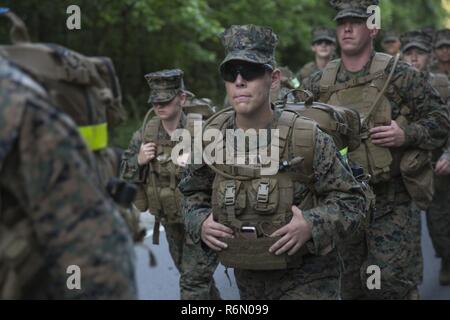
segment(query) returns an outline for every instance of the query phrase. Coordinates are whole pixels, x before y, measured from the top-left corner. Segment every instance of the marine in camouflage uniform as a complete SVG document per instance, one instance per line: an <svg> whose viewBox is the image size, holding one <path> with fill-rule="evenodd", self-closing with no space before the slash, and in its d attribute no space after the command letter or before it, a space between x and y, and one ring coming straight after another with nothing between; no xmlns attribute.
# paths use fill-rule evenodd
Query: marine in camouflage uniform
<svg viewBox="0 0 450 320"><path fill-rule="evenodd" d="M398 53L400 53L401 45L400 37L399 36L396 32L392 31L387 31L384 35L382 39L381 44L382 47L384 52L393 56L394 56Z"/></svg>
<svg viewBox="0 0 450 320"><path fill-rule="evenodd" d="M186 237L181 212L179 192L177 186L183 168L171 161L171 148L177 143L171 140L171 135L164 125L174 118L167 119L171 115L178 121L176 129L187 128L187 117L182 111L182 105L186 98L183 82L183 74L182 70L174 69L152 73L145 75L151 90L149 101L153 106L157 116L144 124L144 135L141 128L134 134L128 148L124 153L121 168L121 177L127 181L136 183L143 189L144 202L140 205L136 201L136 205L142 212L149 207L151 213L156 215L154 234L154 243L158 243L159 231L159 221L164 227L170 253L176 267L180 274L180 293L181 299L220 299L220 295L213 278L214 272L218 264L215 254L211 251L204 251ZM152 178L159 187L168 183L176 195L172 200L163 199L161 190L155 191ZM139 154L146 156L146 152L153 153L153 157L147 157L147 162L139 165ZM144 150L150 144L154 144L152 151ZM156 202L160 203L162 208L153 209ZM169 207L177 211L169 213ZM157 126L155 131L149 128ZM142 136L146 140L143 144Z"/></svg>
<svg viewBox="0 0 450 320"><path fill-rule="evenodd" d="M436 59L435 63L432 64L429 69L430 72L438 74L444 74L448 77L450 77L450 29L444 29L438 30L435 34L433 48L434 46L434 52Z"/></svg>
<svg viewBox="0 0 450 320"><path fill-rule="evenodd" d="M384 176L385 182L370 183L376 195L376 206L373 220L365 235L367 243L356 240L348 246L344 257L346 270L342 282L342 294L345 299L363 298L390 299L418 298L417 286L422 282L422 258L420 242L420 212L411 201L411 197L397 169L391 169L390 176ZM425 153L442 146L447 139L449 126L448 113L438 94L431 86L425 76L407 64L400 61L392 71L396 59L380 56L388 61L387 65L378 76L387 79L393 72L384 95L391 110L390 119L397 119L401 114L408 124L390 121L391 125L375 125L364 130L369 130L367 143L382 145L395 154L412 147L417 148ZM320 85L325 73L320 72L311 77L305 88L313 92L316 98L323 102L328 102L332 93L340 99L345 98L344 91L340 96L340 91L350 88L360 81L367 85L371 83L368 77L373 60L381 55L376 55L372 48L367 48L368 62L357 72L350 72L341 61L333 62L338 68L333 91ZM339 13L335 18L338 22L337 35L355 32L364 32L368 15L366 10L369 5L378 4L378 1L362 0L330 1ZM367 290L366 283L367 276L365 268L369 265L378 265L381 270L381 290ZM394 168L399 167L399 157L390 164ZM364 99L364 94L359 97L350 97L347 92L347 98ZM341 42L342 53L343 58L345 53ZM361 272L361 280L357 275Z"/></svg>
<svg viewBox="0 0 450 320"><path fill-rule="evenodd" d="M446 147L433 151L433 161L435 164L435 171L434 180L435 192L433 200L427 212L427 222L430 235L437 255L442 258L440 274L439 278L441 285L450 285L450 214L449 210L450 204L450 195L447 188L450 184L450 147L447 141ZM405 60L426 74L429 82L439 91L441 96L448 105L449 87L449 81L446 75L442 74L435 74L427 71L427 65L430 58L433 45L431 37L426 33L418 31L413 31L402 35L402 49Z"/></svg>
<svg viewBox="0 0 450 320"><path fill-rule="evenodd" d="M47 92L31 78L4 59L0 58L0 226L0 283L2 299L132 299L136 297L136 289L134 280L134 251L129 233L115 205L106 194L102 185L94 173L94 160L80 136L74 123L49 103ZM79 265L81 272L81 289L69 290L66 283L70 274L65 272L70 265Z"/></svg>
<svg viewBox="0 0 450 320"><path fill-rule="evenodd" d="M293 73L288 67L279 67L281 74L281 79L274 89L271 90L271 102L276 103L283 100L288 93L292 90L298 88L300 84L298 80ZM287 99L289 100L289 96Z"/></svg>
<svg viewBox="0 0 450 320"><path fill-rule="evenodd" d="M286 256L286 250L301 250L305 251L302 265L286 269L261 270L233 269L242 299L339 299L339 258L333 244L359 228L364 217L365 200L360 186L353 177L349 169L339 156L332 138L317 128L315 134L313 169L315 177L313 184L322 205L301 212L298 208L288 206L288 214L292 213L290 222L286 225L291 228L284 236L289 245L283 246L283 240L277 242L271 247L272 253L267 251L263 254L273 257L275 253ZM227 55L220 67L223 75L228 67L237 66L233 83L229 78L226 85L229 98L239 94L239 88L251 95L253 88L266 97L259 105L251 105L232 98L234 111L230 111L228 119L224 124L223 129L236 129L244 108L254 108L253 113L247 116L253 120L254 129L261 117L254 112L261 111L267 121L267 126L259 125L260 128L275 129L283 117L283 111L270 108L270 86L280 78L279 71L275 69L274 52L277 41L277 37L270 28L251 25L229 27L221 36ZM224 225L214 221L212 214L214 203L218 201L214 195L217 190L216 179L222 179L222 174L216 174L208 165L189 165L179 186L184 196L183 202L186 228L193 242L219 250L220 254L226 254L225 244L216 237L231 237L232 230ZM304 183L294 182L291 202L298 207L310 190ZM243 68L250 67L245 63L259 64L259 68L264 68L261 77L245 80L248 75ZM301 168L294 165L288 168L287 174L294 176ZM282 235L287 229L277 229L273 236ZM250 201L243 210L253 210L254 206ZM265 260L261 259L262 268L268 266ZM254 258L250 256L245 258L244 264ZM239 237L243 234L236 229L235 236ZM282 207L287 204L279 202L278 206ZM302 118L310 124L310 120ZM289 150L293 147L289 142Z"/></svg>
<svg viewBox="0 0 450 320"><path fill-rule="evenodd" d="M332 60L335 54L336 45L336 41L335 30L330 28L319 27L312 30L312 35L311 49L315 56L315 60L308 63L301 68L297 73L297 77L301 83L306 79L316 72L321 70L330 60Z"/></svg>

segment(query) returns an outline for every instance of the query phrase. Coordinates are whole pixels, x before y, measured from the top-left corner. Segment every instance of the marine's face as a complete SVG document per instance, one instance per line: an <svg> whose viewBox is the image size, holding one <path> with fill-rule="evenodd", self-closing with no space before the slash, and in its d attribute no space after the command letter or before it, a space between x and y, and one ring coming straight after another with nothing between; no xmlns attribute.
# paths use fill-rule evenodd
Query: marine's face
<svg viewBox="0 0 450 320"><path fill-rule="evenodd" d="M258 66L237 60L228 62L224 67L225 73L234 76L228 77L224 77L228 100L238 114L247 115L247 116L252 114L267 106L270 102L270 90L278 84L280 80L280 71L276 69L272 71L266 69L259 72L254 71L249 73L245 68L253 68ZM236 71L240 69L240 73ZM258 68L263 66L261 64Z"/></svg>
<svg viewBox="0 0 450 320"><path fill-rule="evenodd" d="M176 118L182 111L182 106L184 103L186 99L186 95L183 93L178 93L173 99L167 102L159 102L153 103L155 114L162 120L171 120Z"/></svg>
<svg viewBox="0 0 450 320"><path fill-rule="evenodd" d="M312 45L312 50L315 54L317 56L320 58L327 59L331 58L335 51L336 47L333 43L333 42L325 40L321 40L316 42Z"/></svg>
<svg viewBox="0 0 450 320"><path fill-rule="evenodd" d="M381 45L384 51L385 52L391 55L395 55L400 51L401 47L401 42L398 40L391 40L393 41L388 41L382 42L382 44Z"/></svg>
<svg viewBox="0 0 450 320"><path fill-rule="evenodd" d="M411 48L403 53L403 57L405 61L421 71L425 70L429 60L430 54L418 48Z"/></svg>
<svg viewBox="0 0 450 320"><path fill-rule="evenodd" d="M352 56L358 55L362 53L367 47L372 45L372 40L377 34L379 30L367 28L366 19L354 18L348 18L338 19L338 24L336 29L337 33L337 37L341 48L342 53Z"/></svg>
<svg viewBox="0 0 450 320"><path fill-rule="evenodd" d="M450 46L448 45L444 45L435 49L435 53L437 58L439 62L444 63L449 63L450 61Z"/></svg>

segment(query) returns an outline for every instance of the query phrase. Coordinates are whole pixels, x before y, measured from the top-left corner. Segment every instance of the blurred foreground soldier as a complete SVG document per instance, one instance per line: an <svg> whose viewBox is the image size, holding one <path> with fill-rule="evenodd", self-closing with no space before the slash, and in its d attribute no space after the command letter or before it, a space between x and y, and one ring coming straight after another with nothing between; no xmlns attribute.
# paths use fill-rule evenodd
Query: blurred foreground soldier
<svg viewBox="0 0 450 320"><path fill-rule="evenodd" d="M314 61L310 62L305 65L298 71L297 76L301 84L306 78L307 78L316 72L323 69L333 58L335 53L336 47L336 37L334 29L328 28L318 27L320 28L314 28L312 32L312 36L311 51L314 53L315 57Z"/></svg>
<svg viewBox="0 0 450 320"><path fill-rule="evenodd" d="M442 258L440 276L439 278L441 285L450 285L450 194L448 190L450 183L450 147L447 141L445 148L437 149L433 152L433 163L435 163L434 178L435 194L427 213L427 220L429 232L437 255ZM449 88L449 82L447 77L442 74L434 74L426 71L427 69L428 61L431 57L432 39L428 34L418 31L413 31L402 35L402 48L404 60L426 74L433 87L438 90L443 100L448 104Z"/></svg>
<svg viewBox="0 0 450 320"><path fill-rule="evenodd" d="M273 109L270 102L270 91L280 80L280 71L275 68L274 53L278 38L270 28L251 25L229 27L221 36L227 55L220 67L221 73L232 108L216 114L207 121L205 134L212 128L223 134L223 144L217 146L215 163L189 165L179 186L184 195L185 225L193 241L218 252L220 262L225 266L233 268L242 299L339 299L339 261L334 244L358 228L363 218L364 197L361 189L339 157L333 140L319 129L315 123L292 112ZM242 147L234 145L234 136L229 137L226 133L229 129L254 129L260 131L279 132L279 140L259 140L259 155L269 151L276 164L283 163L285 168L272 174L265 174L261 162L240 166L232 154L234 162L221 165L220 153L230 156L228 149L234 152ZM313 189L319 203L315 206L307 201ZM302 160L313 174L307 177L302 165ZM306 202L312 205L299 208ZM244 157L250 156L248 147ZM279 158L274 150L279 150Z"/></svg>
<svg viewBox="0 0 450 320"><path fill-rule="evenodd" d="M149 101L156 116L149 120L150 111L146 116L142 128L133 135L129 148L125 151L121 167L121 175L123 179L138 184L141 190L135 203L140 211L149 210L155 217L155 223L153 233L153 244L159 244L159 227L161 222L164 227L171 256L180 274L180 293L181 299L220 299L220 295L214 283L213 274L218 264L216 255L212 251L208 252L202 250L199 245L194 244L186 237L181 206L181 200L182 196L177 186L186 160L179 158L173 161L171 155L172 149L178 142L170 140L176 130L186 128L191 125L194 119L201 120L203 116L199 113L184 114L182 107L186 100L183 81L183 72L178 69L150 73L145 76L151 91ZM206 110L191 101L188 110L198 106L197 111Z"/></svg>
<svg viewBox="0 0 450 320"><path fill-rule="evenodd" d="M306 87L322 102L333 105L349 107L359 112L362 122L361 147L348 155L350 160L362 165L371 176L370 183L376 196L376 207L373 220L366 233L367 245L363 242L364 237L352 239L343 255L345 270L342 282L342 298L347 299L363 298L386 299L411 299L418 298L417 286L422 282L422 258L420 242L420 213L416 205L425 210L433 198L433 176L429 152L440 147L447 141L449 127L448 112L437 92L431 87L426 76L407 64L398 61L399 56L394 57L373 51L373 41L379 30L367 28L367 6L379 4L376 0L334 0L329 1L337 11L337 35L341 50L341 59L331 61L323 71L312 76ZM381 268L381 289L367 290L367 268L370 264Z"/></svg>
<svg viewBox="0 0 450 320"><path fill-rule="evenodd" d="M434 46L434 52L436 57L436 61L430 68L430 72L438 74L444 74L448 77L450 77L450 29L444 29L438 30L435 34L434 43L433 48Z"/></svg>
<svg viewBox="0 0 450 320"><path fill-rule="evenodd" d="M79 135L73 122L49 103L47 92L30 77L4 59L0 58L0 268L0 299L131 299L136 297L134 277L134 252L128 231L114 204L107 195L95 174L94 159ZM80 289L69 288L70 266L80 267Z"/></svg>
<svg viewBox="0 0 450 320"><path fill-rule="evenodd" d="M11 35L12 45L0 45L0 51L13 62L30 73L42 85L48 90L49 98L53 105L71 117L78 127L79 132L95 158L95 174L119 206L120 211L129 226L135 240L138 242L143 239L144 231L139 225L139 212L132 209L131 202L136 192L135 187L117 179L121 154L115 149L108 147L108 131L121 122L124 117L120 87L112 61L106 57L88 57L56 44L34 43L29 40L27 30L22 20L10 12L7 16L12 21Z"/></svg>
<svg viewBox="0 0 450 320"><path fill-rule="evenodd" d="M396 32L391 31L387 31L384 35L382 39L381 44L383 51L388 54L394 56L400 52L401 47L401 43L400 38Z"/></svg>

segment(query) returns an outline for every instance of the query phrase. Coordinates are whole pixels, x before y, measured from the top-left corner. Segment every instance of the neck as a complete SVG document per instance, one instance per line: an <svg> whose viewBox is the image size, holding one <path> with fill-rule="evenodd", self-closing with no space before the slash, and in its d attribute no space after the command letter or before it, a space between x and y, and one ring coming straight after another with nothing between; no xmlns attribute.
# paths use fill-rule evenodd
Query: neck
<svg viewBox="0 0 450 320"><path fill-rule="evenodd" d="M262 129L266 129L273 120L273 111L271 108L269 101L266 106L258 110L251 114L240 114L236 113L236 127L245 131L251 128L257 130Z"/></svg>
<svg viewBox="0 0 450 320"><path fill-rule="evenodd" d="M173 133L177 128L181 118L181 112L174 117L174 118L163 120L161 121L163 126L163 127L169 136L172 136Z"/></svg>
<svg viewBox="0 0 450 320"><path fill-rule="evenodd" d="M440 70L447 73L450 72L450 62L438 62L438 64L439 70Z"/></svg>
<svg viewBox="0 0 450 320"><path fill-rule="evenodd" d="M361 71L364 67L370 60L372 53L372 45L366 47L363 51L359 53L354 55L352 54L347 54L344 52L341 53L341 59L343 64L346 69L347 70L351 72L356 72Z"/></svg>
<svg viewBox="0 0 450 320"><path fill-rule="evenodd" d="M317 67L321 70L323 70L330 60L330 57L326 58L316 56L315 61Z"/></svg>

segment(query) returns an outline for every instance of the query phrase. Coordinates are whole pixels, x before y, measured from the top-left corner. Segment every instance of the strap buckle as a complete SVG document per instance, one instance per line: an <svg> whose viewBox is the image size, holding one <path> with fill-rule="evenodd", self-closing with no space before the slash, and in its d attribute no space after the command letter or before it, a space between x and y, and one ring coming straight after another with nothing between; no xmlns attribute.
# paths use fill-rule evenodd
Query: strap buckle
<svg viewBox="0 0 450 320"><path fill-rule="evenodd" d="M224 200L225 206L231 206L235 205L235 203L236 187L233 185L227 185L225 188L225 198Z"/></svg>
<svg viewBox="0 0 450 320"><path fill-rule="evenodd" d="M257 202L262 203L268 203L269 197L269 183L267 182L260 182L258 189L257 196Z"/></svg>

